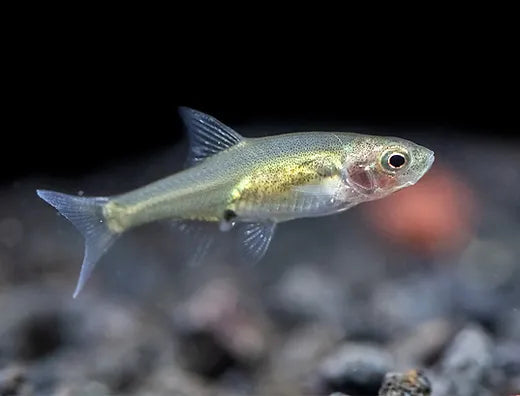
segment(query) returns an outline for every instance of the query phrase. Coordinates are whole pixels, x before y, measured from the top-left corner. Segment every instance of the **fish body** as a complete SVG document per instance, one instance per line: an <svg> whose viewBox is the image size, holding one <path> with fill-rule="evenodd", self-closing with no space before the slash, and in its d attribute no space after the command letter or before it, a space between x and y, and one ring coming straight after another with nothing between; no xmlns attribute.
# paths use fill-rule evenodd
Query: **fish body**
<svg viewBox="0 0 520 396"><path fill-rule="evenodd" d="M113 198L106 208L106 217L116 232L145 223L166 218L215 222L223 222L226 213L233 212L238 221L269 221L279 222L299 217L324 214L336 207L332 202L339 186L339 174L342 152L337 135L324 133L297 133L257 139L244 139L235 146L208 158L196 166L142 188ZM320 195L305 194L295 188L307 185L324 186L323 194L328 195L324 201ZM325 188L333 182L335 190Z"/></svg>
<svg viewBox="0 0 520 396"><path fill-rule="evenodd" d="M50 191L38 190L38 195L61 212L84 234L86 241L85 256L75 296L79 293L97 261L121 233L145 223L167 219L182 223L201 222L218 224L221 231L228 231L242 223L242 242L251 260L257 261L265 254L277 223L298 218L328 215L342 211L362 202L378 199L418 181L430 167L434 159L433 152L412 142L397 138L335 132L304 132L257 138L245 138L209 115L183 107L180 112L187 126L190 143L189 168L131 192L107 198L94 198L76 197Z"/></svg>

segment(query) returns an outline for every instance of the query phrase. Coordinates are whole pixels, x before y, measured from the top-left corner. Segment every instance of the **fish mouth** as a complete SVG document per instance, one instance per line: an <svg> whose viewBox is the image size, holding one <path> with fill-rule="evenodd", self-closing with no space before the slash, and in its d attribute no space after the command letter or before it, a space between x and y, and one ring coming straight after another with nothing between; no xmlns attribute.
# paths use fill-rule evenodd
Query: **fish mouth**
<svg viewBox="0 0 520 396"><path fill-rule="evenodd" d="M424 170L420 173L416 179L407 182L401 187L400 188L411 186L418 182L430 169L432 166L435 160L434 152L430 150L428 150L428 154L425 165Z"/></svg>
<svg viewBox="0 0 520 396"><path fill-rule="evenodd" d="M430 151L427 161L425 170L423 174L424 175L432 166L435 160L435 156L433 151Z"/></svg>
<svg viewBox="0 0 520 396"><path fill-rule="evenodd" d="M430 169L432 166L435 160L434 152L430 150L426 161L425 167L423 171L420 175L416 181L420 180Z"/></svg>

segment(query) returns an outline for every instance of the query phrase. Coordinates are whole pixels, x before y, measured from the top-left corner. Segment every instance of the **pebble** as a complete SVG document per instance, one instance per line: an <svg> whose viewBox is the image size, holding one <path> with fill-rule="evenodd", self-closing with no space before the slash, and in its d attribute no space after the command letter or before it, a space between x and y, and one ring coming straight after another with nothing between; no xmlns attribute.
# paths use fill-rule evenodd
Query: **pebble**
<svg viewBox="0 0 520 396"><path fill-rule="evenodd" d="M453 335L454 330L452 325L446 320L440 319L435 319L423 323L401 336L395 341L389 347L397 363L401 367L413 367L417 365L427 365L435 361L450 340Z"/></svg>
<svg viewBox="0 0 520 396"><path fill-rule="evenodd" d="M176 309L173 315L174 323L179 340L178 344L184 367L205 377L214 379L221 376L229 369L239 366L245 368L255 364L266 352L265 328L261 314L245 304L241 296L241 292L235 283L227 279L216 279L203 286Z"/></svg>
<svg viewBox="0 0 520 396"><path fill-rule="evenodd" d="M514 308L514 309L502 314L498 322L498 328L500 332L499 334L502 338L520 341L520 308Z"/></svg>
<svg viewBox="0 0 520 396"><path fill-rule="evenodd" d="M185 396L191 395L198 396L208 396L216 394L209 384L203 382L199 376L193 375L179 369L178 367L170 365L166 365L158 368L148 379L143 388L136 392L136 396L174 395Z"/></svg>
<svg viewBox="0 0 520 396"><path fill-rule="evenodd" d="M319 385L329 392L339 391L354 394L352 395L376 394L381 385L385 375L391 368L393 363L392 356L379 346L367 343L345 343L335 352L324 360L319 369Z"/></svg>
<svg viewBox="0 0 520 396"><path fill-rule="evenodd" d="M107 394L121 393L128 394L140 385L160 360L173 360L173 349L169 336L152 322L146 320L146 316L129 306L104 300L102 304L97 299L86 294L77 300L64 300L60 293L39 291L35 292L19 290L19 293L10 293L8 298L0 293L0 308L7 308L3 311L6 322L0 321L0 358L9 361L19 361L27 365L27 369L23 376L30 385L36 394L70 394L80 384L86 384L85 378L100 383L109 390Z"/></svg>
<svg viewBox="0 0 520 396"><path fill-rule="evenodd" d="M378 394L380 396L431 396L432 389L430 381L422 371L412 370L403 374L399 373L390 373L386 374L384 382Z"/></svg>
<svg viewBox="0 0 520 396"><path fill-rule="evenodd" d="M271 299L271 304L275 309L275 314L278 314L283 321L305 322L309 321L338 322L344 312L345 307L344 288L337 278L328 274L318 266L306 265L301 265L289 269L283 274L278 282Z"/></svg>
<svg viewBox="0 0 520 396"><path fill-rule="evenodd" d="M382 283L374 292L372 297L375 311L385 325L381 327L393 330L394 335L399 336L404 331L412 329L420 323L433 320L448 315L452 302L453 287L452 280L448 277L435 274L419 273L412 274L396 281Z"/></svg>
<svg viewBox="0 0 520 396"><path fill-rule="evenodd" d="M24 395L29 394L29 390L26 381L26 375L25 371L22 367L16 366L10 366L0 370L0 395L5 396L11 396Z"/></svg>
<svg viewBox="0 0 520 396"><path fill-rule="evenodd" d="M510 342L503 342L498 344L495 349L495 365L503 372L506 377L511 378L516 377L516 376L520 377L520 342L508 341Z"/></svg>
<svg viewBox="0 0 520 396"><path fill-rule="evenodd" d="M458 333L448 348L441 362L441 375L445 377L449 383L449 396L472 396L484 394L490 378L494 362L493 358L492 343L490 337L478 326L473 325L465 328Z"/></svg>

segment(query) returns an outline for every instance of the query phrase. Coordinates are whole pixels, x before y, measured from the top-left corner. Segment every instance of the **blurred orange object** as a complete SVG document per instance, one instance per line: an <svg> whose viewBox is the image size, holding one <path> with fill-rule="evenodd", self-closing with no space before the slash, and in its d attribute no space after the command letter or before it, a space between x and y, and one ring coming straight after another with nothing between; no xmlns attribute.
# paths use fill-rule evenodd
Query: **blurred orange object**
<svg viewBox="0 0 520 396"><path fill-rule="evenodd" d="M370 222L378 232L393 242L420 253L435 254L459 250L463 248L471 236L476 212L476 203L473 193L463 180L450 170L435 165L432 170L414 186L398 192L382 200L367 205L366 210Z"/></svg>

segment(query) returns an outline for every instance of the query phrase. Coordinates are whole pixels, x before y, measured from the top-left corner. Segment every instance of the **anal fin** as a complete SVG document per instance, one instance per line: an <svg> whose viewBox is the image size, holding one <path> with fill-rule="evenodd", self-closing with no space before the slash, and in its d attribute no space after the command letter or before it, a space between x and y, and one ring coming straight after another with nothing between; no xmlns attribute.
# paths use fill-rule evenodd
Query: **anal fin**
<svg viewBox="0 0 520 396"><path fill-rule="evenodd" d="M196 244L195 248L188 261L188 266L196 266L202 263L210 253L215 244L215 236L216 228L214 224L198 221L173 221L172 223L173 227L179 230L186 235L190 237Z"/></svg>

